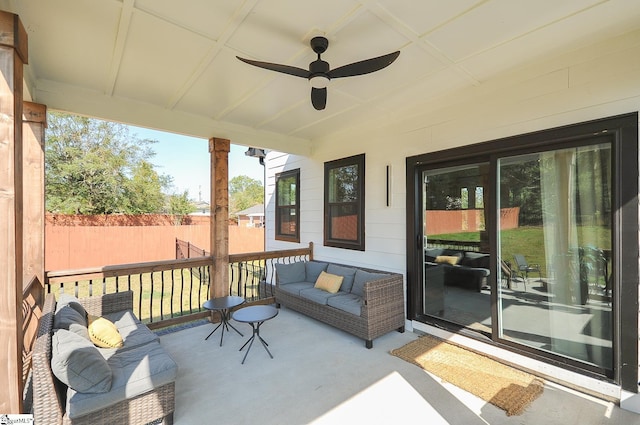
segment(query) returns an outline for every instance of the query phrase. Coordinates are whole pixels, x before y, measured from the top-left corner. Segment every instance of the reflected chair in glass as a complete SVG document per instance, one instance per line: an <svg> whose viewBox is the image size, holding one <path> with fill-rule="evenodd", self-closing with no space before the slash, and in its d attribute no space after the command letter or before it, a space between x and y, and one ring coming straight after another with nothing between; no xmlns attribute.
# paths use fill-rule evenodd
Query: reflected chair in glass
<svg viewBox="0 0 640 425"><path fill-rule="evenodd" d="M528 279L528 274L531 272L537 272L541 281L542 279L540 268L539 264L528 264L523 254L514 254L515 267L516 271L520 276L523 280L524 288L526 292L526 283Z"/></svg>

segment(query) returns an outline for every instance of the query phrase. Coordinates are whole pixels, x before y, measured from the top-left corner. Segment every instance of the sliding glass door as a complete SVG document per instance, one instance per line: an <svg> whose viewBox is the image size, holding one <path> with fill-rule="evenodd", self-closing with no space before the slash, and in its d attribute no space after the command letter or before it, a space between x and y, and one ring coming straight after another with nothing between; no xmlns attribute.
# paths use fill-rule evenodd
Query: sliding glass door
<svg viewBox="0 0 640 425"><path fill-rule="evenodd" d="M422 215L424 256L422 260L423 269L422 314L435 316L465 327L489 334L491 333L491 294L488 280L490 261L486 222L486 204L485 199L487 195L489 163L478 163L469 165L428 170L422 172L422 196L423 202Z"/></svg>
<svg viewBox="0 0 640 425"><path fill-rule="evenodd" d="M509 285L498 287L498 337L557 355L569 358L608 370L613 369L613 327L611 271L612 229L612 150L609 142L500 158L497 162L498 186L498 207L501 212L498 218L498 256L501 261L510 263L512 273ZM507 224L501 211L517 211L518 221Z"/></svg>
<svg viewBox="0 0 640 425"><path fill-rule="evenodd" d="M638 318L640 235L638 228L639 159L638 112L413 156L407 159L407 316L416 322L485 340L488 336L495 345L605 381L619 383L625 391L637 392L639 355Z"/></svg>

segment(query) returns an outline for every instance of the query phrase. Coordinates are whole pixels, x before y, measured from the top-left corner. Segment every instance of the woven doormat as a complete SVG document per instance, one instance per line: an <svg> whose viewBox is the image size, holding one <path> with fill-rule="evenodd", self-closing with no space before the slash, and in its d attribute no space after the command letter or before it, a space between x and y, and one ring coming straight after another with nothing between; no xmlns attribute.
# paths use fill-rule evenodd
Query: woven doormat
<svg viewBox="0 0 640 425"><path fill-rule="evenodd" d="M542 394L544 382L539 378L503 364L484 356L448 343L440 339L429 336L423 336L399 348L391 351L392 355L419 366L446 381L463 389L506 411L508 416L521 414L529 404Z"/></svg>

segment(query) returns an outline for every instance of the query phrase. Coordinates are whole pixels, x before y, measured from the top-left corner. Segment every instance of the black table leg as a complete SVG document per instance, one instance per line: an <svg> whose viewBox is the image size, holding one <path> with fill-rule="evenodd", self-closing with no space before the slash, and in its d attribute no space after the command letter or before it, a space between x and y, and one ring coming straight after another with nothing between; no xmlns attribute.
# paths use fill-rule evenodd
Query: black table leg
<svg viewBox="0 0 640 425"><path fill-rule="evenodd" d="M229 332L229 327L233 328L240 336L244 335L239 331L229 322L230 316L230 312L227 308L223 310L218 310L220 314L221 318L221 322L216 327L205 339L206 340L220 327L222 326L221 337L220 342L220 346L222 346L225 328Z"/></svg>
<svg viewBox="0 0 640 425"><path fill-rule="evenodd" d="M250 322L249 324L251 325L253 333L249 340L247 340L239 350L240 352L248 343L249 345L241 363L241 364L245 364L244 363L253 343L254 339L257 337L260 341L272 360L274 358L267 347L268 343L260 336L259 332L260 326L264 321L262 322Z"/></svg>

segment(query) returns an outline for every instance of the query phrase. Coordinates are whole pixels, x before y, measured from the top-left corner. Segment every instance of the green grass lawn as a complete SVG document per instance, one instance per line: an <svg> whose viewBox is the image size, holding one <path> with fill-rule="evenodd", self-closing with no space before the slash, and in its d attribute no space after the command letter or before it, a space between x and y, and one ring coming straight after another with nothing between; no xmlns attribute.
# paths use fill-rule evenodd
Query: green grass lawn
<svg viewBox="0 0 640 425"><path fill-rule="evenodd" d="M544 234L542 226L532 226L500 231L500 240L502 256L503 260L513 263L513 254L519 253L524 255L529 264L539 264L544 277L547 273L547 267L545 255L544 238ZM606 250L611 250L611 234L610 229L599 226L578 226L578 235L579 245L584 246L589 245ZM434 239L442 239L446 240L480 242L480 232L462 232L456 233L433 235Z"/></svg>

